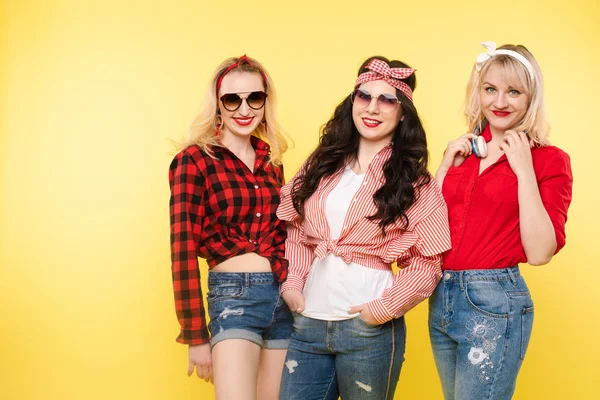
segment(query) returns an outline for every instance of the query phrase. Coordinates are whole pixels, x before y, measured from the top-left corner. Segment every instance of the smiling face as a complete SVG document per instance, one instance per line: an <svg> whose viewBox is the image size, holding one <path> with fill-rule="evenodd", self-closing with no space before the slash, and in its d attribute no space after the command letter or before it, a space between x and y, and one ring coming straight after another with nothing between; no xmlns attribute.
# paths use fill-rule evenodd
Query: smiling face
<svg viewBox="0 0 600 400"><path fill-rule="evenodd" d="M505 131L514 128L521 122L527 111L529 102L529 96L521 85L518 77L512 77L508 76L503 67L497 64L491 66L486 73L480 88L480 94L481 108L484 116L488 121L493 134L499 135L503 135Z"/></svg>
<svg viewBox="0 0 600 400"><path fill-rule="evenodd" d="M247 97L253 92L262 92L266 91L262 77L259 73L251 72L237 72L234 70L229 73L223 78L218 95L219 99L224 95L234 93L239 95L243 100L238 109L234 111L230 111L225 108L221 100L218 101L219 110L223 121L223 125L221 131L223 135L232 135L246 137L250 136L264 119L265 111L265 106L258 109L249 108Z"/></svg>
<svg viewBox="0 0 600 400"><path fill-rule="evenodd" d="M368 106L362 108L355 100L352 110L352 115L354 123L360 135L360 140L363 141L389 143L392 139L395 130L402 116L402 107L400 104L391 112L383 112L378 105L377 99L381 94L396 97L396 89L381 79L362 83L359 88L364 90L371 94L372 99Z"/></svg>

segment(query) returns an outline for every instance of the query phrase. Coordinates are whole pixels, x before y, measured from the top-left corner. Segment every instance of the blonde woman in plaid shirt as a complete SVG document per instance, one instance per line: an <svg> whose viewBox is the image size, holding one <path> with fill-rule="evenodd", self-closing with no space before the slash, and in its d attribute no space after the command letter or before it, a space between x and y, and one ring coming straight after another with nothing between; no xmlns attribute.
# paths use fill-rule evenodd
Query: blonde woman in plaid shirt
<svg viewBox="0 0 600 400"><path fill-rule="evenodd" d="M188 376L195 372L202 380L214 380L216 399L276 399L287 346L292 329L292 315L279 294L280 284L287 276L287 261L284 257L285 226L275 215L283 182L282 153L288 148L276 119L275 106L275 93L272 81L263 66L256 60L243 56L225 60L215 71L202 110L193 125L180 153L174 159L170 168L171 257L176 309L181 331L176 341L188 345ZM209 267L207 300L210 324L205 315L197 256L205 258Z"/></svg>

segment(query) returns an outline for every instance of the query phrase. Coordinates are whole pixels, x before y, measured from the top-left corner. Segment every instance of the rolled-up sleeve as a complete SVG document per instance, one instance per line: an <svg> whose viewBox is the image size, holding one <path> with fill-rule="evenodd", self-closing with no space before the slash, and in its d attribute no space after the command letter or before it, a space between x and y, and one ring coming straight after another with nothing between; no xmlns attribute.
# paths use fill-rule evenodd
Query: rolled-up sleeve
<svg viewBox="0 0 600 400"><path fill-rule="evenodd" d="M563 248L566 242L566 236L565 227L567 219L567 212L572 199L572 188L573 180L570 159L566 152L559 150L555 156L546 163L538 184L542 202L549 216L554 228L557 244L556 253Z"/></svg>
<svg viewBox="0 0 600 400"><path fill-rule="evenodd" d="M416 243L410 248L396 261L400 269L396 275L392 286L385 290L383 296L368 303L370 311L380 324L403 315L422 301L428 298L433 292L442 275L442 253L451 248L447 209L445 203L442 203L430 214L416 225L414 231L418 237Z"/></svg>

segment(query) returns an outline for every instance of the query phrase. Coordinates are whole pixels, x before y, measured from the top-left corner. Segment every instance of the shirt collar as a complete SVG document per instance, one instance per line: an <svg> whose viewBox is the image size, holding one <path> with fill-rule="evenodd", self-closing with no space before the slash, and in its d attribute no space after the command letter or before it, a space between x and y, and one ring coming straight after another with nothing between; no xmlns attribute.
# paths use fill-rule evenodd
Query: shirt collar
<svg viewBox="0 0 600 400"><path fill-rule="evenodd" d="M492 137L492 135L489 123L487 123L483 131L481 132L480 136L483 137L486 142L487 142L491 141Z"/></svg>
<svg viewBox="0 0 600 400"><path fill-rule="evenodd" d="M268 156L270 150L270 146L264 141L256 136L252 135L250 139L253 147L257 155L264 157Z"/></svg>
<svg viewBox="0 0 600 400"><path fill-rule="evenodd" d="M268 143L257 137L252 135L250 139L251 144L255 151L257 157L267 157L270 151L270 147ZM217 149L229 151L229 149L222 143L220 139L217 139L218 145L214 147Z"/></svg>

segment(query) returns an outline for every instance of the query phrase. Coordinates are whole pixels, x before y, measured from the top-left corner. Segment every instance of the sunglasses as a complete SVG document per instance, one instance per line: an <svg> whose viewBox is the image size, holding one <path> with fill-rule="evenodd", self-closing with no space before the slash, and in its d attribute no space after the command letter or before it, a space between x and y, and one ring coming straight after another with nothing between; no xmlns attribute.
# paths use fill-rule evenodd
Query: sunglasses
<svg viewBox="0 0 600 400"><path fill-rule="evenodd" d="M377 98L377 103L378 109L385 113L389 113L394 111L401 102L394 95L386 93L382 93ZM367 108L371 104L373 97L368 91L364 89L358 88L352 94L351 99L353 104L358 107L363 108Z"/></svg>
<svg viewBox="0 0 600 400"><path fill-rule="evenodd" d="M239 94L235 93L227 93L221 96L220 99L222 103L224 108L229 111L235 111L240 108L244 100L251 109L258 110L265 106L266 99L268 95L262 91L255 91L249 93L246 97L242 98Z"/></svg>

